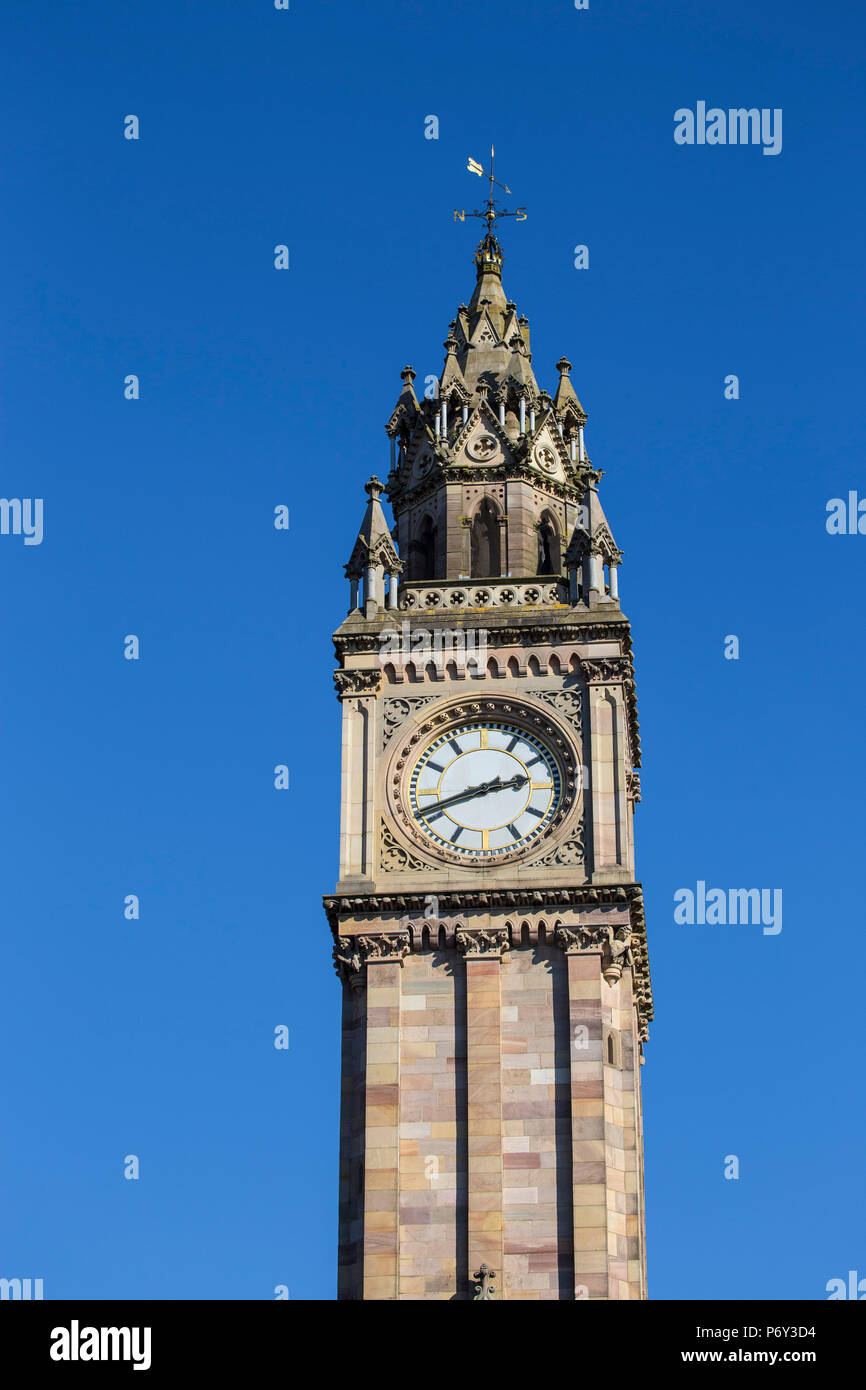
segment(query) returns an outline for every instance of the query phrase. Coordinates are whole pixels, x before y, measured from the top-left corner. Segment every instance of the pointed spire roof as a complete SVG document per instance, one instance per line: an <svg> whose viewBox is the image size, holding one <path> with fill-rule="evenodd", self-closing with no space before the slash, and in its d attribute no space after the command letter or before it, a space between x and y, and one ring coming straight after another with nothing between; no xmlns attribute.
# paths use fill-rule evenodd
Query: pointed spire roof
<svg viewBox="0 0 866 1390"><path fill-rule="evenodd" d="M392 436L398 432L401 422L404 421L410 428L417 416L419 409L419 404L414 389L413 384L416 374L413 368L408 365L403 368L401 375L403 386L394 409L386 427L387 433Z"/></svg>
<svg viewBox="0 0 866 1390"><path fill-rule="evenodd" d="M561 463L558 480L583 491L587 481L588 461L583 455L579 462L572 456L577 429L585 423L587 416L570 380L571 363L564 357L558 362L559 380L554 397L540 388L533 369L528 320L506 294L502 284L503 248L490 226L474 252L475 284L469 303L460 304L444 341L445 357L436 392L428 392L419 400L411 384L415 374L411 368L404 368L402 390L385 430L403 443L399 463L388 476L388 497L398 506L419 488L428 489L438 470L461 458L477 408L485 403L505 432L504 458L525 464L544 429L549 429ZM471 453L462 462L478 463Z"/></svg>
<svg viewBox="0 0 866 1390"><path fill-rule="evenodd" d="M564 414L570 406L580 419L586 420L586 415L570 380L571 363L564 356L557 362L556 367L559 374L559 381L553 404L557 414Z"/></svg>
<svg viewBox="0 0 866 1390"><path fill-rule="evenodd" d="M379 498L386 488L375 475L364 485L369 501L350 558L344 570L348 578L360 578L368 564L381 564L387 571L399 573L402 568Z"/></svg>
<svg viewBox="0 0 866 1390"><path fill-rule="evenodd" d="M606 559L621 558L600 500L595 482L591 481L588 485L579 510L579 517L568 546L565 557L566 564L579 561L585 553L601 551Z"/></svg>
<svg viewBox="0 0 866 1390"><path fill-rule="evenodd" d="M516 305L507 299L502 284L503 251L498 239L489 230L475 251L476 284L468 306L461 305L446 342L448 353L440 385L441 390L458 377L470 397L478 392L479 382L491 389L504 384L508 377L512 386L521 388L524 394L533 399L538 396L538 387L532 372L526 320L517 318Z"/></svg>

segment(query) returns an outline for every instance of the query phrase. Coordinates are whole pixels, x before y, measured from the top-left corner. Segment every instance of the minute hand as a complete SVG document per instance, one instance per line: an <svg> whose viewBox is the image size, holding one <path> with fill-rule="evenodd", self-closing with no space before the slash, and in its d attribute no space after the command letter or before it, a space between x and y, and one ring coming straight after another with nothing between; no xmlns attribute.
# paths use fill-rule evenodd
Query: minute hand
<svg viewBox="0 0 866 1390"><path fill-rule="evenodd" d="M516 774L511 779L504 781L499 777L484 783L464 789L461 793L455 794L423 809L424 816L473 797L486 795L490 792L503 789L518 788L524 785L528 779L525 775Z"/></svg>

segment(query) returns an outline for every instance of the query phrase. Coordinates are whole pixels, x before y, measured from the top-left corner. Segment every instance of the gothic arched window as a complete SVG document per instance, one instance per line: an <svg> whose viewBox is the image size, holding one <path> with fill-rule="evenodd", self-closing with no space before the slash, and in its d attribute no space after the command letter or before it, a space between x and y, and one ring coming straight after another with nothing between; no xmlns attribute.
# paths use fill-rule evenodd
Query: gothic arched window
<svg viewBox="0 0 866 1390"><path fill-rule="evenodd" d="M498 577L501 573L501 554L499 521L496 505L486 497L481 503L475 515L471 530L471 578Z"/></svg>
<svg viewBox="0 0 866 1390"><path fill-rule="evenodd" d="M561 569L559 539L558 531L555 520L549 511L545 511L542 515L538 527L538 551L537 574L542 575L550 575L559 573Z"/></svg>
<svg viewBox="0 0 866 1390"><path fill-rule="evenodd" d="M436 576L436 544L437 538L436 527L430 515L425 514L412 547L412 578L418 580L433 580Z"/></svg>

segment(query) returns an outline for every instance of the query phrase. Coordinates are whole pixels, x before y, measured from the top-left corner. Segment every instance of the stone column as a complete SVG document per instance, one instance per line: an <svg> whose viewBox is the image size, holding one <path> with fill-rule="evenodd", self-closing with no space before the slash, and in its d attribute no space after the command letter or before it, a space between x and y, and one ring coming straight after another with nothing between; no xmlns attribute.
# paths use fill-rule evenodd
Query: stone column
<svg viewBox="0 0 866 1390"><path fill-rule="evenodd" d="M400 1009L402 956L408 952L408 937L358 937L358 945L367 962L366 1079L364 1211L363 1299L368 1300L396 1300L399 1295L399 1099L400 1077Z"/></svg>
<svg viewBox="0 0 866 1390"><path fill-rule="evenodd" d="M609 1022L607 1030L611 1040L610 1054L603 1050L605 1137L607 1162L608 1298L621 1300L640 1299L646 1296L644 1264L643 1213L641 1209L642 1156L639 1105L639 1053L637 1048L631 967L620 964L626 960L630 934L627 928L620 928L614 935L613 949L624 951L618 963L609 965L603 990ZM612 978L617 968L622 969L621 979Z"/></svg>
<svg viewBox="0 0 866 1390"><path fill-rule="evenodd" d="M556 942L565 949L567 958L570 1044L572 1159L572 1183L575 1300L608 1298L606 1162L602 1046L602 1006L601 943L593 949L592 929L559 928Z"/></svg>
<svg viewBox="0 0 866 1390"><path fill-rule="evenodd" d="M460 530L460 542L461 548L459 578L471 579L471 521L469 517L462 514L459 518Z"/></svg>
<svg viewBox="0 0 866 1390"><path fill-rule="evenodd" d="M590 684L589 699L592 781L592 807L594 834L594 874L609 869L626 869L631 866L627 831L628 807L626 795L624 755L626 736L622 684L618 683Z"/></svg>
<svg viewBox="0 0 866 1390"><path fill-rule="evenodd" d="M618 562L611 560L609 564L609 591L611 599L618 599Z"/></svg>
<svg viewBox="0 0 866 1390"><path fill-rule="evenodd" d="M591 550L588 557L588 588L590 593L603 594L604 589L602 556L598 550Z"/></svg>
<svg viewBox="0 0 866 1390"><path fill-rule="evenodd" d="M458 1290L462 1279L469 1280L485 1263L494 1273L495 1298L502 1298L503 1252L503 1209L501 1026L500 978L502 955L509 945L505 930L457 932L457 946L465 955L466 977L467 1043L468 1271L458 1271Z"/></svg>

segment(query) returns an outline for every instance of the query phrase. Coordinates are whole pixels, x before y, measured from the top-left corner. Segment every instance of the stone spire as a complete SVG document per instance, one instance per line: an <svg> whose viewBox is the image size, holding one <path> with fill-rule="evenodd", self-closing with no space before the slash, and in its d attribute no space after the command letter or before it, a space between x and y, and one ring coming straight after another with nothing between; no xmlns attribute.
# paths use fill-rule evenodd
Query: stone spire
<svg viewBox="0 0 866 1390"><path fill-rule="evenodd" d="M475 285L468 304L460 304L444 338L445 360L434 388L428 376L422 397L415 393L413 368L403 368L401 391L385 428L391 440L391 466L385 490L394 512L394 536L406 567L403 606L416 602L410 587L416 583L484 578L504 581L549 576L558 583L540 591L547 602L596 603L616 596L616 565L619 555L605 522L607 540L581 530L579 517L586 511L595 519L599 505L595 489L601 477L587 455L584 438L587 416L571 380L572 363L563 355L556 364L558 379L553 396L539 385L533 366L528 321L502 287L504 251L491 226L474 251ZM590 551L605 558L597 565L583 564ZM465 594L447 602L472 607Z"/></svg>
<svg viewBox="0 0 866 1390"><path fill-rule="evenodd" d="M358 609L358 581L363 582L363 609L366 616L374 616L380 607L385 606L385 576L391 576L387 599L387 607L396 608L397 577L402 568L379 498L384 491L384 486L375 475L364 485L369 501L349 560L345 567L345 573L352 583L351 610Z"/></svg>

